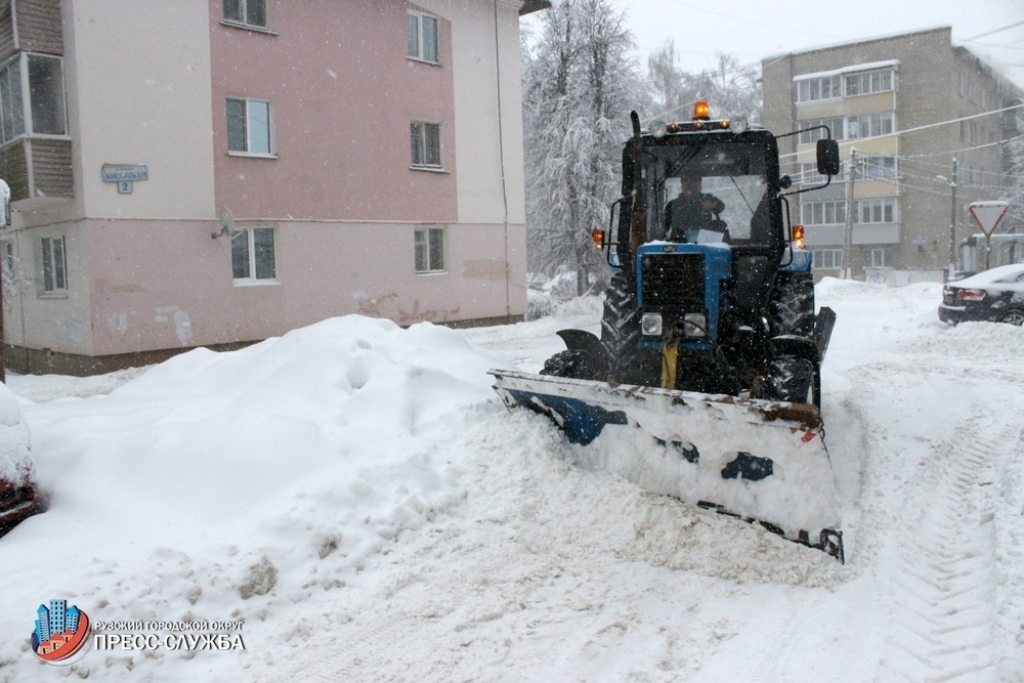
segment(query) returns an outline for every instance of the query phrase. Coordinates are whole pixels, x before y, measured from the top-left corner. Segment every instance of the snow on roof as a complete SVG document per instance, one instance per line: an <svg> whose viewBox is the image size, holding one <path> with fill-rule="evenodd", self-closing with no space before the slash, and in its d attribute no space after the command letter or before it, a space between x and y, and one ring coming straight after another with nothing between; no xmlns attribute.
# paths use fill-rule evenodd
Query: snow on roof
<svg viewBox="0 0 1024 683"><path fill-rule="evenodd" d="M899 63L899 59L893 59L848 66L832 70L797 75L792 78L794 82L802 80L806 80L814 78L820 78L879 69L890 67L898 67Z"/></svg>
<svg viewBox="0 0 1024 683"><path fill-rule="evenodd" d="M804 54L854 45L904 37L943 30L951 31L951 27L947 25L922 29L918 31L904 31L857 39L843 42L824 44L797 51L789 51L771 54L764 57L762 61L773 61L791 55Z"/></svg>

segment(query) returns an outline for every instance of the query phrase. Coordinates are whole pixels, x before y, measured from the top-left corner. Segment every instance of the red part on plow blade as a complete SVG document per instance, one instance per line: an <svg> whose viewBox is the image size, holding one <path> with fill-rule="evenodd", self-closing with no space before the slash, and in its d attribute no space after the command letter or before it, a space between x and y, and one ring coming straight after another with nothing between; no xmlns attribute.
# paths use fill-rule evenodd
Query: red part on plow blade
<svg viewBox="0 0 1024 683"><path fill-rule="evenodd" d="M669 495L686 502L755 523L790 540L821 550L844 561L840 512L830 460L823 441L820 414L813 405L760 400L573 379L511 371L490 370L496 381L493 387L509 409L521 406L549 416L577 447L577 455L585 465L615 473L649 491Z"/></svg>

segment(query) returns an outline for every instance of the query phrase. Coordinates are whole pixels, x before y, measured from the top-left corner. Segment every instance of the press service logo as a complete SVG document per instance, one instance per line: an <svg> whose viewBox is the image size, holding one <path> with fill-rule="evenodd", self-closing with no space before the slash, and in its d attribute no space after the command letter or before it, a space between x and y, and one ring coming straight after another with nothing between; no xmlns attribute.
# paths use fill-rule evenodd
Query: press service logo
<svg viewBox="0 0 1024 683"><path fill-rule="evenodd" d="M37 617L31 639L32 648L38 658L51 664L64 664L84 647L89 638L90 624L88 616L76 606L68 607L66 600L54 599L49 601L49 605L41 604L37 610Z"/></svg>

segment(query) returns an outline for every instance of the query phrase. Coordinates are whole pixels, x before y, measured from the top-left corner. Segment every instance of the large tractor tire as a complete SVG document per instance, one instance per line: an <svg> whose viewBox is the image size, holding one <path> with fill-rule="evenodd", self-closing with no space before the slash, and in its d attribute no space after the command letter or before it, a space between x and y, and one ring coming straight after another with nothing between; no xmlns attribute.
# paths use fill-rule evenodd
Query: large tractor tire
<svg viewBox="0 0 1024 683"><path fill-rule="evenodd" d="M601 339L612 358L620 358L624 349L634 349L637 345L640 327L639 322L639 312L637 307L635 283L622 272L613 274L606 292L602 320Z"/></svg>
<svg viewBox="0 0 1024 683"><path fill-rule="evenodd" d="M788 336L811 340L814 334L815 305L813 275L809 272L793 272L783 271L778 273L770 304L770 325L772 338ZM765 393L767 398L784 401L815 404L820 406L820 364L809 358L806 353L796 355L783 351L769 361L765 382Z"/></svg>
<svg viewBox="0 0 1024 683"><path fill-rule="evenodd" d="M791 335L811 337L813 333L815 310L813 275L809 272L789 272L783 271L778 274L770 305L772 336Z"/></svg>
<svg viewBox="0 0 1024 683"><path fill-rule="evenodd" d="M773 359L769 364L765 382L766 399L802 403L810 403L820 407L820 384L819 367L813 361L793 355L782 355Z"/></svg>
<svg viewBox="0 0 1024 683"><path fill-rule="evenodd" d="M610 361L607 379L612 382L652 386L660 385L660 354L656 357L649 352L642 352L639 348L640 324L640 314L637 306L635 282L620 271L613 275L606 291L602 320L601 339Z"/></svg>

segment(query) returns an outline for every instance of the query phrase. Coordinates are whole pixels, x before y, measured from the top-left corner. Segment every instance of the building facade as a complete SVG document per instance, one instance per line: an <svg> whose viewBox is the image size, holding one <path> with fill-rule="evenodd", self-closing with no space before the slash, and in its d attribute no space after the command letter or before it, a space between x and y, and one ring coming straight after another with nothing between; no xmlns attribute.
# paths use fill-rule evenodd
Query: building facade
<svg viewBox="0 0 1024 683"><path fill-rule="evenodd" d="M844 161L844 171L826 188L790 196L794 222L803 222L818 276L847 274L896 284L944 278L956 264L959 242L980 230L967 209L971 202L1005 198L1011 180L1005 140L1017 135L1015 105L1022 103L1022 92L967 50L952 45L950 27L940 28L766 58L762 63L765 126L774 131L804 130L779 142L785 170L800 190L824 182L814 171L814 142L828 130L839 141ZM1021 229L1007 221L1002 230Z"/></svg>
<svg viewBox="0 0 1024 683"><path fill-rule="evenodd" d="M12 189L12 224L1 236L8 289L3 312L6 365L22 372L90 372L154 361L195 346L226 348L267 338L335 315L362 314L411 323L480 324L522 319L526 307L519 15L548 5L520 0L303 0L179 0L169 3L104 0L4 0L0 5L0 99L3 121L0 172Z"/></svg>

